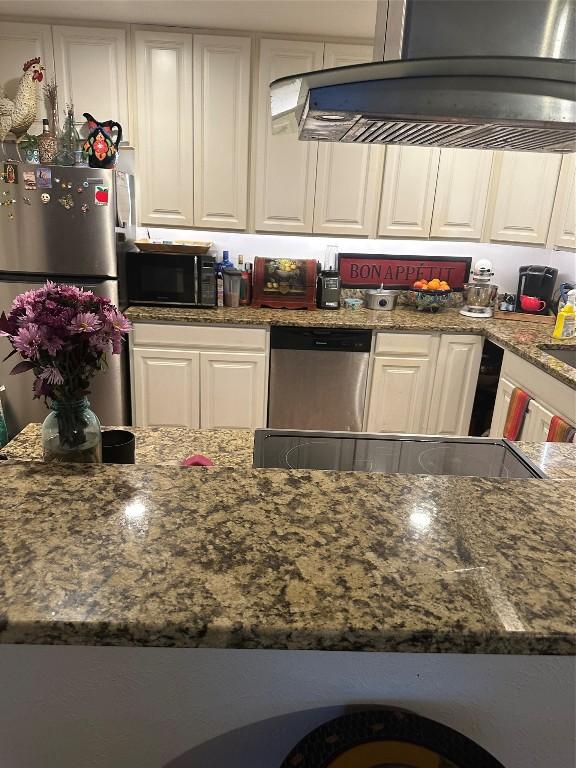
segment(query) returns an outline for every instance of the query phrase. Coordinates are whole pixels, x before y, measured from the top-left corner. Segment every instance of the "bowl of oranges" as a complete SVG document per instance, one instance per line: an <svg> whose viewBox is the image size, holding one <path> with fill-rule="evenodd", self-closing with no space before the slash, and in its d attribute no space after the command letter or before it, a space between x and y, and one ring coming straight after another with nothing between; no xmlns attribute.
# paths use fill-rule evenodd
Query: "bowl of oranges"
<svg viewBox="0 0 576 768"><path fill-rule="evenodd" d="M435 313L444 308L449 303L451 292L451 286L446 282L435 278L429 281L425 280L418 280L413 285L413 289L415 297L415 303L418 310L426 310Z"/></svg>

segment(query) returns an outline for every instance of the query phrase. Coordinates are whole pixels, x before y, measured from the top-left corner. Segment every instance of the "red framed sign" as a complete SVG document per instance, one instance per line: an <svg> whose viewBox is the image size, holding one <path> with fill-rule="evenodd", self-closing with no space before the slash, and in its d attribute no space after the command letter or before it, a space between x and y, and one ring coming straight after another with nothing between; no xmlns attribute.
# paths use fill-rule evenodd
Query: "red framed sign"
<svg viewBox="0 0 576 768"><path fill-rule="evenodd" d="M472 257L445 257L429 256L425 257L367 254L351 254L341 253L339 257L339 269L343 288L376 288L382 285L386 288L397 289L410 289L415 281L421 279L431 280L435 278L446 281L453 290L461 290L469 279Z"/></svg>

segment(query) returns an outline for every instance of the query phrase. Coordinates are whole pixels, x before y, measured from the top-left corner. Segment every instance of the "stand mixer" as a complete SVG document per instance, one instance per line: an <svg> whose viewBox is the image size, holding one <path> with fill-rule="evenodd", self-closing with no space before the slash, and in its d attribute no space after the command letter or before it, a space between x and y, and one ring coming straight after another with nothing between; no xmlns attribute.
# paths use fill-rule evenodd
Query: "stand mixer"
<svg viewBox="0 0 576 768"><path fill-rule="evenodd" d="M494 275L491 262L486 259L481 259L475 263L472 274L472 281L464 284L463 291L464 307L460 310L460 314L470 317L477 318L490 318L493 314L493 304L498 292L498 286L490 283L491 279Z"/></svg>

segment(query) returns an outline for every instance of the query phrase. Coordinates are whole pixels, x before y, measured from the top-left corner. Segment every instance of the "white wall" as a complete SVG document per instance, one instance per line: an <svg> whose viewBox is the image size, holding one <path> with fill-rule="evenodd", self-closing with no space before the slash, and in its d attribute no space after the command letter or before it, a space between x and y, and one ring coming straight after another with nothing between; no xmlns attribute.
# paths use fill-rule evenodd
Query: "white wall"
<svg viewBox="0 0 576 768"><path fill-rule="evenodd" d="M279 768L283 758L310 729L358 705L391 705L403 707L457 729L489 751L508 768L568 768L574 765L574 658L552 657L328 652L38 646L0 646L0 766L8 768Z"/></svg>
<svg viewBox="0 0 576 768"><path fill-rule="evenodd" d="M194 240L209 240L214 242L218 254L224 249L229 250L234 262L238 254L242 254L247 261L252 261L254 256L312 258L323 262L327 244L338 244L340 252L375 253L423 256L429 255L448 256L472 256L473 263L480 258L490 258L495 272L494 282L499 285L501 291L517 292L518 268L526 264L540 264L556 267L559 271L559 281L576 281L576 254L568 251L559 251L528 246L447 241L369 239L307 236L229 233L217 231L185 230L152 228L138 228L139 236L157 238L161 240L189 239Z"/></svg>

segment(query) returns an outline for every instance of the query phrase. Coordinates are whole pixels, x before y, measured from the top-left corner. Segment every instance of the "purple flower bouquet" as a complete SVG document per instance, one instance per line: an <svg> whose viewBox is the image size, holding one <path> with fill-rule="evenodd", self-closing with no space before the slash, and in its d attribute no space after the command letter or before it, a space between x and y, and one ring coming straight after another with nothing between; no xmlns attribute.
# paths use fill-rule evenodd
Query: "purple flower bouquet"
<svg viewBox="0 0 576 768"><path fill-rule="evenodd" d="M16 297L8 317L3 311L0 317L0 335L8 337L13 349L6 359L18 352L23 359L12 369L11 374L18 374L30 370L34 372L33 394L35 398L44 398L47 405L78 403L84 402L89 390L91 378L98 372L106 369L107 354L120 354L124 335L131 330L131 324L111 302L73 285L58 285L49 281L41 289L26 292ZM81 409L56 408L61 443L64 448L74 449L84 442Z"/></svg>

